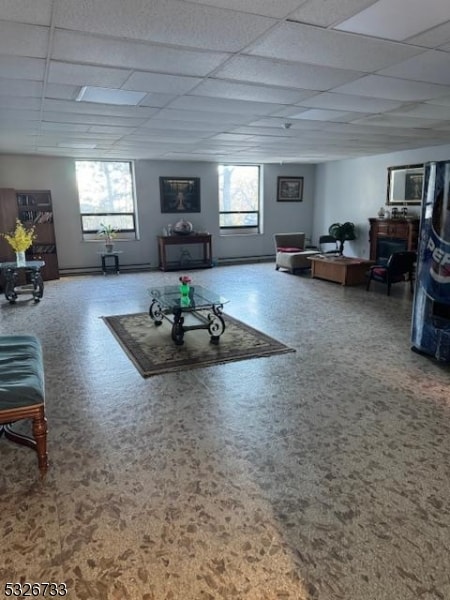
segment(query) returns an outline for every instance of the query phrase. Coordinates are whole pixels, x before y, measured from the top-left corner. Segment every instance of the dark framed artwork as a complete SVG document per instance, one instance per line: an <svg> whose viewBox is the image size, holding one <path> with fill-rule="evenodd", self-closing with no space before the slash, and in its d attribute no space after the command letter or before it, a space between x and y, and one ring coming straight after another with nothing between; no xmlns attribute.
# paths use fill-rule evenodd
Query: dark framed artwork
<svg viewBox="0 0 450 600"><path fill-rule="evenodd" d="M301 202L303 199L303 177L289 177L279 176L277 179L277 202Z"/></svg>
<svg viewBox="0 0 450 600"><path fill-rule="evenodd" d="M200 178L159 177L160 189L161 213L191 213L200 212Z"/></svg>

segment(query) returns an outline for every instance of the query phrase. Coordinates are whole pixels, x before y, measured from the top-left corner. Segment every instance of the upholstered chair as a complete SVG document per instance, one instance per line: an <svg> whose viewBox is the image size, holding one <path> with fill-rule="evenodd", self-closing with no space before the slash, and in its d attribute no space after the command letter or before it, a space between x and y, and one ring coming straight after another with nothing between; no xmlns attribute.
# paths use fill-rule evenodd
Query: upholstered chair
<svg viewBox="0 0 450 600"><path fill-rule="evenodd" d="M294 232L292 233L282 233L274 234L274 239L276 254L276 262L275 267L277 271L279 268L287 269L291 274L298 270L311 269L311 261L308 260L308 257L317 254L318 250L305 250L305 233L301 232L298 233Z"/></svg>

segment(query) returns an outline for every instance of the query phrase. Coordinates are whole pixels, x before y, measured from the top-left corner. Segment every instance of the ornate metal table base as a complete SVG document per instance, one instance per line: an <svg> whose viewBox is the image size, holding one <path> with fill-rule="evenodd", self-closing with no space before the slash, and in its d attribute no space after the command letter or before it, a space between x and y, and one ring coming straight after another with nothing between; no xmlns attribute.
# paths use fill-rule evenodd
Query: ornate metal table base
<svg viewBox="0 0 450 600"><path fill-rule="evenodd" d="M184 334L188 331L203 329L209 330L211 344L218 344L221 336L225 330L225 323L222 314L223 305L211 305L207 314L202 314L208 309L202 308L196 310L194 306L174 308L173 312L169 313L163 308L157 299L153 299L149 309L149 316L154 322L156 326L161 325L164 318L172 324L172 329L171 336L176 345L182 345L184 342ZM190 325L185 325L185 317L182 315L186 312L194 316L198 323Z"/></svg>
<svg viewBox="0 0 450 600"><path fill-rule="evenodd" d="M161 288L154 288L149 290L151 301L148 314L156 326L162 325L163 319L168 320L172 326L171 336L176 345L182 345L184 341L184 334L188 331L200 329L208 330L211 344L218 344L221 336L225 330L225 324L222 314L223 305L229 300L201 286L190 286L188 294L180 293L180 286L166 286Z"/></svg>
<svg viewBox="0 0 450 600"><path fill-rule="evenodd" d="M19 294L31 294L35 302L39 302L43 295L44 289L44 285L40 270L46 263L43 261L27 261L24 266L17 266L17 264L12 262L8 263L0 263L0 268L3 270L5 278L5 286L4 293L5 297L11 304L15 303ZM29 278L29 282L24 285L17 285L18 276L20 271L25 271Z"/></svg>

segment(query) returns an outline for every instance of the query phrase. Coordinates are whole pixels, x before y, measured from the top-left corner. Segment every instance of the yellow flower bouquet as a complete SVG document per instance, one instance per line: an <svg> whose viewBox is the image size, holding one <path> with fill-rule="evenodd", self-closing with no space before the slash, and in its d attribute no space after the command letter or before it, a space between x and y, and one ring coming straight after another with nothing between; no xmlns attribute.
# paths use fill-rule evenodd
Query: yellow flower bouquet
<svg viewBox="0 0 450 600"><path fill-rule="evenodd" d="M36 237L34 227L26 228L20 220L16 218L16 227L14 232L1 234L6 240L15 252L23 252L29 248L33 243L33 242Z"/></svg>

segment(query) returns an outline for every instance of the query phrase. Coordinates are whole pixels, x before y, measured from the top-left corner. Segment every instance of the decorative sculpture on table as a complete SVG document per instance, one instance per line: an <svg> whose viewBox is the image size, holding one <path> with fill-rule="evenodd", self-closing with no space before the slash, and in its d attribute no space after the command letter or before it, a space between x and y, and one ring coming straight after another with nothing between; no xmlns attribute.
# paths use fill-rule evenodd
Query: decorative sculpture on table
<svg viewBox="0 0 450 600"><path fill-rule="evenodd" d="M35 229L34 226L26 228L22 222L18 219L16 219L16 226L14 232L0 234L4 237L16 254L16 258L17 266L25 266L26 262L25 251L32 246L33 242L36 237Z"/></svg>
<svg viewBox="0 0 450 600"><path fill-rule="evenodd" d="M180 220L175 224L172 231L178 235L187 235L191 234L193 230L193 226L191 222L184 220Z"/></svg>

